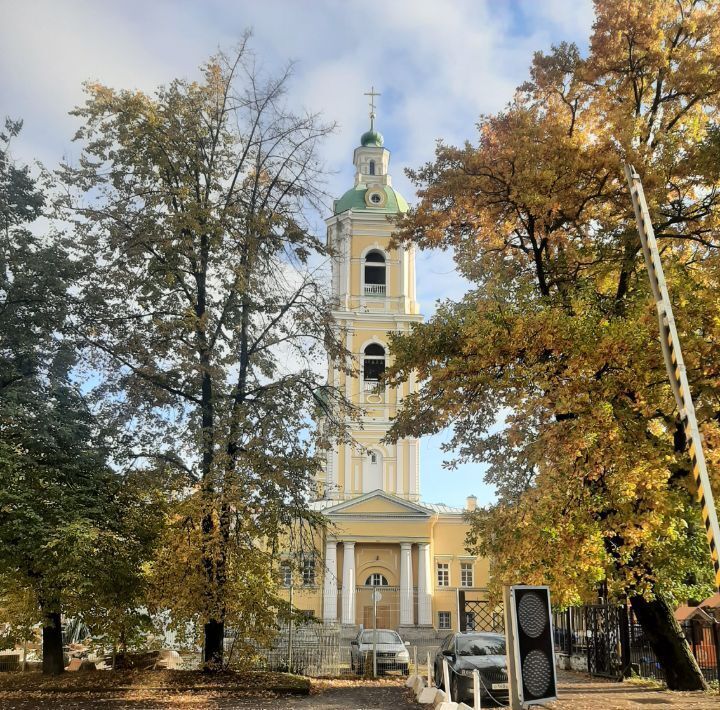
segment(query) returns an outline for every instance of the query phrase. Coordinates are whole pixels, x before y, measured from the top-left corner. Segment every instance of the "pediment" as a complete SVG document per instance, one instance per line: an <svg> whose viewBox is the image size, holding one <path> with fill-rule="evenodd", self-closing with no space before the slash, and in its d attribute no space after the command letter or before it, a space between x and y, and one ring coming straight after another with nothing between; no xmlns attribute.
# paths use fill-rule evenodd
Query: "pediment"
<svg viewBox="0 0 720 710"><path fill-rule="evenodd" d="M416 519L429 518L432 513L423 506L397 497L380 490L376 490L327 508L323 511L325 515L331 518L344 518L357 516L368 517L385 517Z"/></svg>

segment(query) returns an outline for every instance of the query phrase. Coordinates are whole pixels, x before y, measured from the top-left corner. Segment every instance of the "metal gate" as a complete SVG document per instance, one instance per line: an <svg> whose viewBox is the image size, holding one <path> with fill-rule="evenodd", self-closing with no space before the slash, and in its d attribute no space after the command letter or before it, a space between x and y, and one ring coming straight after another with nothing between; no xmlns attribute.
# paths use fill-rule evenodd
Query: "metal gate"
<svg viewBox="0 0 720 710"><path fill-rule="evenodd" d="M588 657L588 670L590 674L620 680L629 666L629 642L627 609L622 606L604 604L585 607L587 629L589 633L587 649Z"/></svg>
<svg viewBox="0 0 720 710"><path fill-rule="evenodd" d="M460 615L460 631L483 631L499 633L504 633L503 606L494 604L486 600L470 599L465 591L459 590L458 596Z"/></svg>

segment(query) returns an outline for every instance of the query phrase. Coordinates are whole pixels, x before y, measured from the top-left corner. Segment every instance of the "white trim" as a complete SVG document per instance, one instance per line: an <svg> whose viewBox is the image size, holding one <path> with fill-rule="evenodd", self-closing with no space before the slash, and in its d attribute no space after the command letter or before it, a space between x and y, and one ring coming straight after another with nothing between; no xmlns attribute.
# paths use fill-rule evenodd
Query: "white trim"
<svg viewBox="0 0 720 710"><path fill-rule="evenodd" d="M332 515L340 513L357 504L376 498L381 498L396 504L400 507L405 509L409 512L405 515L399 512L396 514L405 517L408 515L420 516L430 518L433 514L431 511L418 504L396 496L384 491L376 490L353 498L331 506L324 508L322 512L326 515ZM374 514L370 513L364 513L361 515L380 515L384 516L389 514L383 513Z"/></svg>

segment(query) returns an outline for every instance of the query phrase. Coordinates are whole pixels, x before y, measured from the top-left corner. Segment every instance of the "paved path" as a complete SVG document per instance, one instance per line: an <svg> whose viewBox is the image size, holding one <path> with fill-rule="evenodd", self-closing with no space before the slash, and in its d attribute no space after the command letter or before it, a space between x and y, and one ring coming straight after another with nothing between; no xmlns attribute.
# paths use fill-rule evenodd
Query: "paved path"
<svg viewBox="0 0 720 710"><path fill-rule="evenodd" d="M718 710L720 706L720 695L716 693L692 693L670 692L645 688L631 682L620 683L593 678L584 674L571 673L559 671L558 675L560 700L545 707L555 710L638 710L645 708L696 710Z"/></svg>

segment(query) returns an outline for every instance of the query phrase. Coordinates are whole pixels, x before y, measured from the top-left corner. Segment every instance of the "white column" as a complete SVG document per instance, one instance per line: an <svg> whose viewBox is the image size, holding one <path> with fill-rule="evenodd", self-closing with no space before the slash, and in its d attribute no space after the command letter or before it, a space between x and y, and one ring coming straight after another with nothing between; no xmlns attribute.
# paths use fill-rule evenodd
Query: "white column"
<svg viewBox="0 0 720 710"><path fill-rule="evenodd" d="M419 499L418 483L419 475L418 446L418 439L409 439L407 443L409 455L408 471L409 499L415 501Z"/></svg>
<svg viewBox="0 0 720 710"><path fill-rule="evenodd" d="M430 557L430 544L421 542L418 546L418 625L432 625L432 599L431 595L432 583L432 579Z"/></svg>
<svg viewBox="0 0 720 710"><path fill-rule="evenodd" d="M342 624L355 625L355 601L356 589L355 566L355 542L349 541L344 541L343 546L344 550L343 563L342 594Z"/></svg>
<svg viewBox="0 0 720 710"><path fill-rule="evenodd" d="M326 540L324 579L323 610L323 622L337 622L337 542L334 540Z"/></svg>
<svg viewBox="0 0 720 710"><path fill-rule="evenodd" d="M397 479L396 484L396 494L399 496L403 496L405 492L404 483L405 459L405 440L399 440L395 446L396 458L396 473Z"/></svg>
<svg viewBox="0 0 720 710"><path fill-rule="evenodd" d="M413 603L412 570L411 543L402 541L401 546L400 575L400 626L409 626L413 625Z"/></svg>

